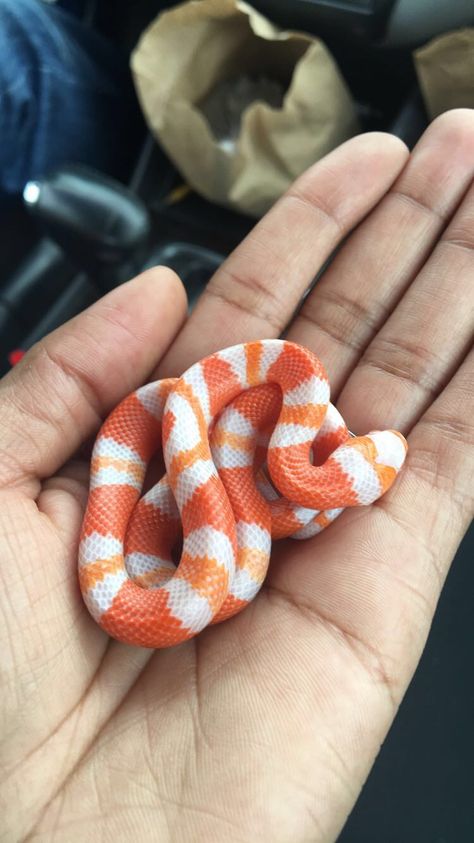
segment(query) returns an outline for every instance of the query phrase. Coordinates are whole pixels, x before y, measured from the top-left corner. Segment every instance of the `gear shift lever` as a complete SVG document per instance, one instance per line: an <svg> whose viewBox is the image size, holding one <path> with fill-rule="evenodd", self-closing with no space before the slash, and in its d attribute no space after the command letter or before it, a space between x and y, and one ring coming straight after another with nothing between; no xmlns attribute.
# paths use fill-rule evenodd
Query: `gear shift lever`
<svg viewBox="0 0 474 843"><path fill-rule="evenodd" d="M132 192L117 182L83 166L69 166L57 170L44 179L28 182L23 193L24 201L30 212L38 221L44 233L59 244L73 264L85 272L103 289L108 290L133 276L141 267L150 230L150 223L146 207Z"/></svg>

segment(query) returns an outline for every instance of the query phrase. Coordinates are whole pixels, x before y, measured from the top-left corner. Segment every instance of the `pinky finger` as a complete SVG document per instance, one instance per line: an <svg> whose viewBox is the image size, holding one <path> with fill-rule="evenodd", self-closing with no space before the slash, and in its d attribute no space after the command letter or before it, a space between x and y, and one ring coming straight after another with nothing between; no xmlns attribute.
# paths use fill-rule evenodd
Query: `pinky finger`
<svg viewBox="0 0 474 843"><path fill-rule="evenodd" d="M425 534L422 538L429 552L429 557L433 562L431 569L419 573L421 579L428 578L435 593L440 590L458 546L474 515L474 353L472 349L452 379L415 426L408 438L409 448L406 466L394 490L378 503L415 536L424 530Z"/></svg>

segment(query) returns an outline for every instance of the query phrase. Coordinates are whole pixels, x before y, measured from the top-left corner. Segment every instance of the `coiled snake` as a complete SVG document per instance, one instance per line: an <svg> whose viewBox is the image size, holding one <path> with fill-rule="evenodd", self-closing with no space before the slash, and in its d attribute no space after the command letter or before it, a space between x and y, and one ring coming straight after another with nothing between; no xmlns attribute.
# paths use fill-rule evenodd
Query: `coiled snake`
<svg viewBox="0 0 474 843"><path fill-rule="evenodd" d="M271 539L293 536L298 539L311 537L331 523L345 507L371 504L391 486L406 457L406 441L396 431L379 431L352 438L338 410L329 402L329 382L322 363L307 349L283 340L263 340L230 347L194 364L182 377L147 384L122 401L105 422L97 438L92 457L90 494L80 543L79 574L82 595L92 616L108 634L126 643L155 648L172 646L197 634L209 624L225 620L246 607L262 585L270 560ZM148 464L162 444L166 474L141 497ZM178 566L174 561L182 537L182 547Z"/></svg>

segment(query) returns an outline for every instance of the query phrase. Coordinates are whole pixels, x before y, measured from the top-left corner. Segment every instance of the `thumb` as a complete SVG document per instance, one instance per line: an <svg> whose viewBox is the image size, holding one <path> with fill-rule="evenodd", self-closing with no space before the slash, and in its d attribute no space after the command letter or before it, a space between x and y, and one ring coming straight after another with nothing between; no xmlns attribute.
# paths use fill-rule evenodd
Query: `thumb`
<svg viewBox="0 0 474 843"><path fill-rule="evenodd" d="M81 314L40 341L0 383L0 486L19 484L33 477L47 477L56 471L99 426L103 418L115 404L144 381L167 349L185 318L186 298L181 282L170 269L159 267L148 271L113 291Z"/></svg>

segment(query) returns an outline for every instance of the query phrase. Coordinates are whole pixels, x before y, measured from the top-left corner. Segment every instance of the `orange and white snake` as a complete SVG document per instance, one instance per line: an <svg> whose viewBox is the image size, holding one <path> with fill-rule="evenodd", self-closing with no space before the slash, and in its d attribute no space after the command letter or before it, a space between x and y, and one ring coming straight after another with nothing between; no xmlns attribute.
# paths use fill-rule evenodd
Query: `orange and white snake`
<svg viewBox="0 0 474 843"><path fill-rule="evenodd" d="M79 565L80 587L90 614L109 635L129 644L158 648L175 645L196 635L208 625L225 620L246 607L260 589L268 568L272 538L307 538L321 531L347 507L371 504L391 486L404 461L407 447L402 435L394 431L378 431L354 438L330 400L328 379L322 363L306 348L283 340L265 340L238 345L216 353L193 365L181 377L147 384L123 400L102 425L92 456L90 493L80 542ZM166 474L141 497L148 465L162 444ZM173 562L182 542L179 564Z"/></svg>

